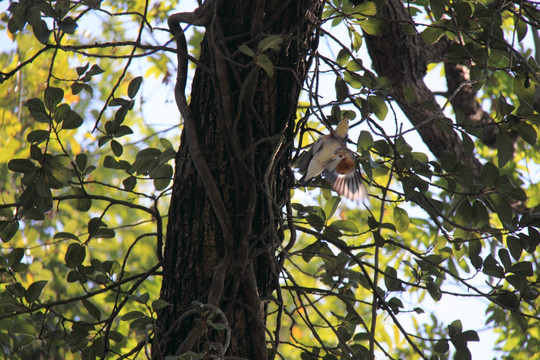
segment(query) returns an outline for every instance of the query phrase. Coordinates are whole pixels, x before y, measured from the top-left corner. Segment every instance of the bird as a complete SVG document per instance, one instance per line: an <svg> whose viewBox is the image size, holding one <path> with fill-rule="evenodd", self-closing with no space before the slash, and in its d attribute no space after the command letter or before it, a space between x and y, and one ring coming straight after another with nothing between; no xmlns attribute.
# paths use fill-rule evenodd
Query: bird
<svg viewBox="0 0 540 360"><path fill-rule="evenodd" d="M337 193L355 201L366 196L366 191L363 185L356 153L346 147L346 143L348 136L348 130L349 126L347 118L343 118L337 126L335 130L331 130L329 134L322 136L314 142L308 151L303 154L298 163L297 169L304 174L299 181L302 185L308 184L310 180L322 174L323 178L329 182Z"/></svg>

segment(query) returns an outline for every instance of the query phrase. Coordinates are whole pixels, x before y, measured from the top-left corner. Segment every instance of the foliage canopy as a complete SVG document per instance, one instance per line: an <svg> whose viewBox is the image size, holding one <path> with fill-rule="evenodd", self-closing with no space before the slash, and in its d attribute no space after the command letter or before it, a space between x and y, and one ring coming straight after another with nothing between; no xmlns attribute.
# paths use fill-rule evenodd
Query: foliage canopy
<svg viewBox="0 0 540 360"><path fill-rule="evenodd" d="M331 1L325 1L319 36L328 46L315 54L299 105L294 149L289 153L291 164L310 143L345 115L352 120L349 147L358 152L369 194L366 207L340 200L321 180L314 190L293 186L294 200L282 209L287 238L275 255L284 259L280 286L267 309L267 340L276 357L309 359L396 358L470 359L469 343L479 341L478 329L463 328L458 307L453 322L444 323L432 309L442 299L479 298L485 306L485 323L498 337L494 348L503 357L522 359L535 355L540 346L538 246L540 242L540 153L536 135L540 124L539 10L536 2L420 0L412 1ZM0 350L5 358L144 358L149 352L157 312L170 304L158 298L161 284L160 261L180 123L161 131L144 120L150 89L162 86L172 93L171 74L176 73L175 52L166 28L167 15L175 12L174 3L157 1L42 1L12 0L0 23L8 42L0 48L0 108L2 113L0 168ZM237 49L271 78L285 70L274 67L270 54L280 49L283 34L268 34L260 41ZM197 57L202 33L193 28L189 53ZM433 90L434 77L446 82L446 91ZM209 325L219 332L225 325L216 322ZM177 358L201 358L201 354L191 353ZM165 104L170 97L151 101Z"/></svg>

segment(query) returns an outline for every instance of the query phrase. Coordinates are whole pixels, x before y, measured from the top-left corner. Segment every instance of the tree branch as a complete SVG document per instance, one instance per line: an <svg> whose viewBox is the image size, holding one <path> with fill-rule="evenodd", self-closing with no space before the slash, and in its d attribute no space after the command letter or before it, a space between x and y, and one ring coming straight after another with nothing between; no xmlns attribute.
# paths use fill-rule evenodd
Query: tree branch
<svg viewBox="0 0 540 360"><path fill-rule="evenodd" d="M403 23L409 23L413 21L400 0L389 0L388 4L380 10L380 16L390 21L385 21L386 31L381 35L365 35L367 47L373 62L373 66L379 75L388 77L393 88L392 95L412 124L416 127L419 134L432 153L439 159L446 154L454 157L470 168L475 175L479 176L482 167L480 162L473 155L464 153L462 142L458 134L454 131L444 115L432 92L423 81L429 60L439 57L433 54L434 48L426 45L418 34L409 34L404 30ZM415 102L405 96L412 91L416 97Z"/></svg>

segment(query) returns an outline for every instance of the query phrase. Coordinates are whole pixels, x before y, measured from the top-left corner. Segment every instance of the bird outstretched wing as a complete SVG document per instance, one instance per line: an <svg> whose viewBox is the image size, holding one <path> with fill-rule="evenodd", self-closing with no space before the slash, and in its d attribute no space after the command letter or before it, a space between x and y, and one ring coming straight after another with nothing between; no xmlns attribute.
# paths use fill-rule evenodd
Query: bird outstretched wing
<svg viewBox="0 0 540 360"><path fill-rule="evenodd" d="M346 144L348 128L348 121L345 117L330 134L322 136L314 142L310 149L302 154L295 167L303 174L302 178L299 180L300 184L305 185L313 178L321 174L332 185L333 189L341 195L353 200L358 200L366 195L366 191L363 185L358 162L356 158L356 153L347 148Z"/></svg>
<svg viewBox="0 0 540 360"><path fill-rule="evenodd" d="M328 168L323 171L323 175L327 181L331 184L334 190L340 194L350 199L355 200L365 197L366 191L363 184L358 161L356 155L356 153L347 148L344 147L337 150L336 154L341 159L334 168Z"/></svg>

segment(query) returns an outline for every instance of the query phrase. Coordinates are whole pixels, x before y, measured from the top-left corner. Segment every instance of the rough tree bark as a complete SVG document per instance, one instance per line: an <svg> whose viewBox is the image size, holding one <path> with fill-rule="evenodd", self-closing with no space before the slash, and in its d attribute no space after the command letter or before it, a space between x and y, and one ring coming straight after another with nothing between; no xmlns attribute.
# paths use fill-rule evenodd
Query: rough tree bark
<svg viewBox="0 0 540 360"><path fill-rule="evenodd" d="M367 47L372 61L374 70L381 76L387 76L390 80L393 89L392 96L416 129L424 142L435 156L440 159L445 156L451 156L469 167L475 175L480 175L481 163L472 155L464 152L461 138L448 123L433 93L424 82L427 66L431 62L438 62L443 61L450 45L448 41L442 40L435 44L427 46L418 33L409 34L403 24L413 24L413 20L405 7L403 2L399 0L389 0L387 4L376 14L385 20L385 33L376 37L365 34ZM416 96L415 102L407 98L407 90ZM460 85L452 83L448 91L456 90Z"/></svg>
<svg viewBox="0 0 540 360"><path fill-rule="evenodd" d="M454 130L453 126L444 115L441 106L436 102L434 94L424 81L428 63L445 62L446 78L448 87L447 96L455 112L460 114L467 125L478 129L478 136L487 146L494 147L499 129L489 114L483 111L476 99L476 90L471 86L468 68L466 65L446 62L446 58L451 48L451 42L444 37L433 45L426 45L418 33L410 34L403 25L415 23L401 0L389 0L376 15L384 19L385 30L382 35L374 36L364 34L368 51L372 61L374 70L381 76L388 77L392 86L392 97L398 104L431 152L442 162L446 159L455 160L474 176L481 176L482 165L473 152L466 153L460 135ZM513 208L520 213L529 211L522 202L505 195ZM416 100L407 99L407 91L414 93ZM416 199L423 204L428 212L430 207L425 200ZM510 135L515 142L517 135L513 130Z"/></svg>
<svg viewBox="0 0 540 360"><path fill-rule="evenodd" d="M322 4L319 0L286 1L280 0L225 0L208 2L205 6L206 30L192 86L190 109L193 115L196 136L201 148L202 160L212 173L212 179L200 179L184 130L177 158L163 262L163 279L161 297L172 305L159 312L156 336L153 345L153 357L157 359L189 351L251 359L265 359L273 355L268 354L265 329L265 304L277 286L279 267L276 258L276 250L283 238L282 210L289 198L289 191L292 180L288 162L294 131L294 122L298 97L309 66L310 55L317 47L316 28L321 16ZM256 52L259 41L274 33L284 38L279 51L265 51L274 65L274 74L270 76L253 62L259 55L252 58L237 50L241 44L247 45ZM214 180L219 191L209 196L206 185ZM215 196L226 208L225 214L216 209ZM224 324L212 327L210 322Z"/></svg>

